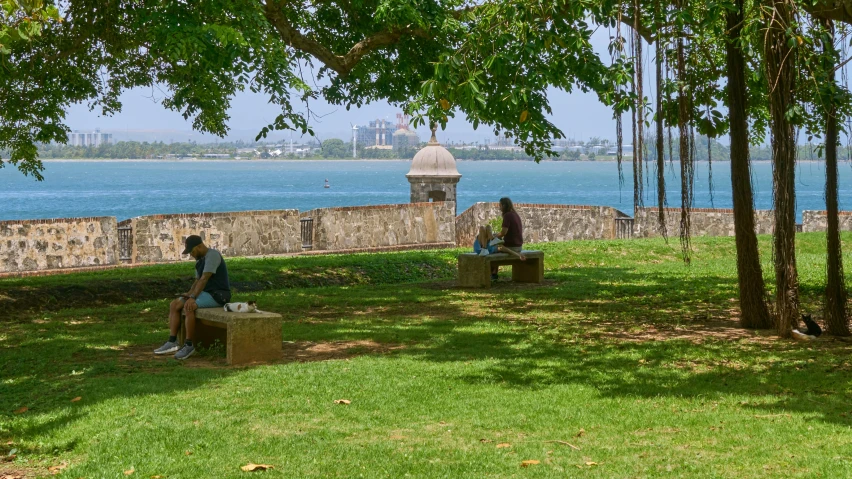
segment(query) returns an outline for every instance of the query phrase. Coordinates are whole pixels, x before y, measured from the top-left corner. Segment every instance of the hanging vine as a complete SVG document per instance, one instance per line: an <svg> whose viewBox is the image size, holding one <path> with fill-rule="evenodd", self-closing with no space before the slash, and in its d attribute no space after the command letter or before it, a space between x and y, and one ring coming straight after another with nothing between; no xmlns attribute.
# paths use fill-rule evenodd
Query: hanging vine
<svg viewBox="0 0 852 479"><path fill-rule="evenodd" d="M660 0L655 0L655 26L658 33L655 44L656 82L656 163L657 195L658 212L657 217L659 230L664 239L668 242L668 237L665 219L666 196L665 183L664 133L663 110L663 37L663 21Z"/></svg>
<svg viewBox="0 0 852 479"><path fill-rule="evenodd" d="M644 119L643 84L642 38L640 34L641 18L640 0L633 0L633 17L634 21L632 43L634 59L634 68L633 89L635 96L635 104L633 110L633 151L634 193L634 209L643 206L643 167L644 139L643 131Z"/></svg>
<svg viewBox="0 0 852 479"><path fill-rule="evenodd" d="M677 42L676 80L678 87L678 107L679 151L681 170L681 207L680 238L683 257L686 263L691 263L691 245L690 241L692 192L692 167L689 128L690 112L687 88L685 45L684 35L678 35Z"/></svg>
<svg viewBox="0 0 852 479"><path fill-rule="evenodd" d="M616 157L619 181L619 194L621 194L624 181L623 170L623 122L621 113L616 102L614 109L614 114L616 121ZM612 48L611 53L614 62L618 61L621 57L623 46L623 40L621 34L621 26L622 22L621 7L618 10L618 16L616 24L616 33L615 46ZM618 97L622 93L620 85L616 85L616 93Z"/></svg>
<svg viewBox="0 0 852 479"><path fill-rule="evenodd" d="M709 132L706 137L707 141L708 167L708 182L711 207L715 207L714 202L714 185L713 181L712 158L712 152L711 137ZM708 121L711 116L711 107L708 103L706 110Z"/></svg>

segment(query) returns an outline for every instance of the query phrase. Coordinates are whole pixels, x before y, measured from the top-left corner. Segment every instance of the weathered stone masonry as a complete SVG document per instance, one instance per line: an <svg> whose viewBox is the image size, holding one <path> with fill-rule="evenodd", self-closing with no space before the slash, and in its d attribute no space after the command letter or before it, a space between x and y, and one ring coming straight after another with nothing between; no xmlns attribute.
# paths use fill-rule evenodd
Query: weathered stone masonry
<svg viewBox="0 0 852 479"><path fill-rule="evenodd" d="M733 209L692 208L690 218L690 224L691 236L735 236ZM637 208L635 212L634 237L641 238L661 237L662 233L659 228L657 218L658 208ZM772 234L774 227L774 219L772 210L755 210L755 228L757 234ZM680 208L665 208L666 236L671 237L679 237L681 212Z"/></svg>
<svg viewBox="0 0 852 479"><path fill-rule="evenodd" d="M614 239L616 234L615 229L615 218L628 217L623 212L610 207L577 205L537 204L516 203L514 206L522 221L524 229L524 243L533 243L576 240L587 239ZM491 219L502 217L498 202L488 203L481 202L473 205L456 218L456 241L459 246L470 246L478 233L480 225L488 224Z"/></svg>
<svg viewBox="0 0 852 479"><path fill-rule="evenodd" d="M110 265L118 264L118 246L117 223L115 217L89 217L81 218L0 221L0 272L21 272L41 270Z"/></svg>
<svg viewBox="0 0 852 479"><path fill-rule="evenodd" d="M188 256L180 256L185 238L192 234L199 234L208 246L218 250L225 256L252 256L301 252L298 210L271 210L263 211L162 215L140 217L129 220L133 234L132 263L151 263L186 260Z"/></svg>
<svg viewBox="0 0 852 479"><path fill-rule="evenodd" d="M377 251L452 246L470 247L479 227L500 216L499 203L477 203L456 218L452 201L423 203L315 209L301 214L296 210L258 211L145 216L122 221L132 227L131 263L138 264L187 260L180 254L184 238L190 234L200 234L207 243L230 257L301 253L300 216L314 218L312 253L343 251ZM119 265L118 224L113 217L0 221L0 274L25 274L39 271L87 268L100 268ZM615 239L615 218L629 218L625 213L609 207L536 204L515 204L524 224L526 243L565 241L579 239ZM694 208L692 212L692 236L734 236L733 210ZM657 237L656 208L638 208L635 216L634 237ZM826 213L822 211L804 211L803 216L803 232L826 231ZM760 210L755 212L757 234L771 234L773 227L772 211ZM679 235L680 209L666 209L669 237ZM841 230L852 231L852 212L840 212Z"/></svg>
<svg viewBox="0 0 852 479"><path fill-rule="evenodd" d="M803 211L802 232L818 232L827 231L827 213L824 209L823 211ZM852 231L852 211L842 211L838 213L839 221L839 229L842 231Z"/></svg>
<svg viewBox="0 0 852 479"><path fill-rule="evenodd" d="M316 209L302 214L314 219L313 250L338 250L443 243L455 243L455 233L454 202L434 202L426 203L329 208Z"/></svg>

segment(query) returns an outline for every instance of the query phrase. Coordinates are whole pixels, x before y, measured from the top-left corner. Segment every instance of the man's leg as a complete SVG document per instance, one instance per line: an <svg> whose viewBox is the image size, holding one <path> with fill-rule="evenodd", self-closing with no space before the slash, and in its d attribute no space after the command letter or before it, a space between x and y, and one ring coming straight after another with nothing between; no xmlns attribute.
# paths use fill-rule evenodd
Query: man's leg
<svg viewBox="0 0 852 479"><path fill-rule="evenodd" d="M198 306L195 301L190 299L186 303L183 308L185 319L186 339L183 346L175 355L175 359L182 360L189 358L195 352L194 343L193 341L196 322L196 310Z"/></svg>
<svg viewBox="0 0 852 479"><path fill-rule="evenodd" d="M183 298L177 298L171 302L170 307L169 319L170 333L171 336L177 336L179 331L181 311L183 310L184 306L184 302Z"/></svg>
<svg viewBox="0 0 852 479"><path fill-rule="evenodd" d="M196 307L191 308L189 307L184 307L185 322L186 334L186 339L191 342L194 340L194 334L196 319Z"/></svg>
<svg viewBox="0 0 852 479"><path fill-rule="evenodd" d="M181 311L184 306L183 298L177 298L170 303L169 318L169 322L170 336L167 342L162 346L154 351L154 353L160 355L173 353L178 351L180 347L177 343L177 336L180 325L180 317Z"/></svg>

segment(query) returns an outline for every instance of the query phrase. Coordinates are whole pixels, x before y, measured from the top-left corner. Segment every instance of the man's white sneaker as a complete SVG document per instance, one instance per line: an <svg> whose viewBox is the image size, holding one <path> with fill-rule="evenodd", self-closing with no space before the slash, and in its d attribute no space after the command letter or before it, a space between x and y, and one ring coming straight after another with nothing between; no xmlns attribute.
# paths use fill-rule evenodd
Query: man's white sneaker
<svg viewBox="0 0 852 479"><path fill-rule="evenodd" d="M195 350L194 346L185 344L175 355L175 359L180 360L184 360L188 358L194 354Z"/></svg>
<svg viewBox="0 0 852 479"><path fill-rule="evenodd" d="M154 354L159 355L169 354L176 352L180 349L177 343L168 341L160 347L158 349L154 350Z"/></svg>

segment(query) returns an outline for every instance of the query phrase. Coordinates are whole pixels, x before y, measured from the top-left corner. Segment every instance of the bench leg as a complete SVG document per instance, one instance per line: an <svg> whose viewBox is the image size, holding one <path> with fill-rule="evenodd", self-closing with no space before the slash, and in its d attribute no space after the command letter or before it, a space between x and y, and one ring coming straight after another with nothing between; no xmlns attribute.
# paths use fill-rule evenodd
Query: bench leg
<svg viewBox="0 0 852 479"><path fill-rule="evenodd" d="M515 282L530 283L543 283L543 260L540 258L530 258L525 261L512 264L512 280Z"/></svg>
<svg viewBox="0 0 852 479"><path fill-rule="evenodd" d="M266 362L279 360L282 356L282 345L283 341L282 322L281 318L260 318L228 325L226 351L227 349L227 362L231 365L237 365L255 362Z"/></svg>
<svg viewBox="0 0 852 479"><path fill-rule="evenodd" d="M227 333L226 329L213 327L203 324L201 320L196 319L194 345L197 347L210 347L214 345L217 340L224 346L227 341ZM178 344L182 346L185 343L186 337L185 315L181 314L180 326L177 338Z"/></svg>
<svg viewBox="0 0 852 479"><path fill-rule="evenodd" d="M490 263L479 258L461 256L458 260L458 283L461 287L484 288L491 288Z"/></svg>

